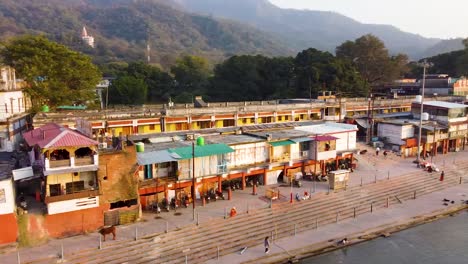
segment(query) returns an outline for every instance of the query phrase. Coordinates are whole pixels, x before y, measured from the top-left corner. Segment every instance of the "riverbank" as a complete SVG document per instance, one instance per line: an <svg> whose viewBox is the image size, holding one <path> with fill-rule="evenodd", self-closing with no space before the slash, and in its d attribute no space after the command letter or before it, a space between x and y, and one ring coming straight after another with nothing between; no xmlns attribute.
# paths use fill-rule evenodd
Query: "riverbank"
<svg viewBox="0 0 468 264"><path fill-rule="evenodd" d="M258 246L247 249L243 254L237 253L224 256L217 260L210 261L207 263L287 263L289 260L294 261L338 249L336 242L344 238L348 238L349 242L347 245L357 244L383 235L390 235L393 233L438 219L468 208L463 201L468 199L468 184L463 184L436 192L421 196L414 200L409 200L402 204L395 205L391 207L375 211L371 214L364 214L354 219L344 220L338 223L320 227L315 230L304 232L295 236L274 240L269 254L265 255L263 246L259 244ZM443 199L453 200L455 204L444 205Z"/></svg>
<svg viewBox="0 0 468 264"><path fill-rule="evenodd" d="M351 246L374 239L380 237L388 237L398 232L421 225L442 219L443 218L451 216L467 209L468 209L468 205L460 205L451 207L434 212L427 215L419 216L413 218L407 222L401 223L384 224L384 225L362 232L355 233L348 236L346 236L348 243L345 245L337 246L336 242L343 238L337 238L328 241L309 246L299 249L294 252L288 252L295 256L284 260L284 264L289 261L293 262L337 250L338 249Z"/></svg>

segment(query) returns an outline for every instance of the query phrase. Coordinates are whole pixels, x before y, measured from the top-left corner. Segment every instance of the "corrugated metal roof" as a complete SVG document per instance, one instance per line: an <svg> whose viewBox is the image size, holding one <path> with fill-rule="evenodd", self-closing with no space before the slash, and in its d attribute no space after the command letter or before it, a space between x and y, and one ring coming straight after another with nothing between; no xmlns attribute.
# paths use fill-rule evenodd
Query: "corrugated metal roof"
<svg viewBox="0 0 468 264"><path fill-rule="evenodd" d="M270 142L268 143L274 147L283 146L294 144L295 144L295 142L291 140L284 140L282 141Z"/></svg>
<svg viewBox="0 0 468 264"><path fill-rule="evenodd" d="M225 144L207 144L209 145L199 146L195 145L194 148L194 154L193 151L192 146L172 149L169 149L169 152L178 154L181 158L182 159L190 159L194 157L192 156L198 157L213 156L211 155L223 154L227 153L234 152L234 149Z"/></svg>
<svg viewBox="0 0 468 264"><path fill-rule="evenodd" d="M448 102L440 101L426 101L425 103L424 101L424 106L432 106L444 108L464 108L468 107L468 105L461 104Z"/></svg>
<svg viewBox="0 0 468 264"><path fill-rule="evenodd" d="M357 125L346 124L340 123L323 123L325 124L313 125L309 126L297 127L295 129L315 134L327 134L344 132L351 131L357 131Z"/></svg>
<svg viewBox="0 0 468 264"><path fill-rule="evenodd" d="M327 141L339 139L337 137L326 135L318 135L312 138L314 139L312 140L317 141Z"/></svg>
<svg viewBox="0 0 468 264"><path fill-rule="evenodd" d="M166 150L160 150L162 151L142 152L138 152L137 155L137 160L139 165L141 165L156 164L165 162L176 161L181 158L177 153L172 153Z"/></svg>
<svg viewBox="0 0 468 264"><path fill-rule="evenodd" d="M313 139L309 137L302 137L300 138L295 138L289 140L296 142L297 143L310 141Z"/></svg>
<svg viewBox="0 0 468 264"><path fill-rule="evenodd" d="M85 146L98 145L98 142L87 137L78 132L74 131L70 129L54 123L51 123L23 134L23 136L28 145L31 146L37 145L42 148L66 147L75 146Z"/></svg>

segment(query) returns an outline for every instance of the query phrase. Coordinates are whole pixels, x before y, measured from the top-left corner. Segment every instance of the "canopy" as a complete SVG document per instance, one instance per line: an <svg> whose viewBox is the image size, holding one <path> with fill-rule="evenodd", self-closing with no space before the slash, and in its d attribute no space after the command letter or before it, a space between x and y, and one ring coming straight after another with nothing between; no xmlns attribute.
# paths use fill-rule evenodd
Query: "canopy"
<svg viewBox="0 0 468 264"><path fill-rule="evenodd" d="M167 162L176 161L181 158L178 154L174 153L170 153L169 151L165 150L159 150L161 151L142 152L138 152L137 155L137 160L139 165L145 165L162 163Z"/></svg>
<svg viewBox="0 0 468 264"><path fill-rule="evenodd" d="M312 141L313 139L309 137L303 137L299 138L295 138L289 140L296 142L297 143L309 141Z"/></svg>
<svg viewBox="0 0 468 264"><path fill-rule="evenodd" d="M283 141L270 142L268 143L274 147L289 145L297 143L291 140L285 140Z"/></svg>
<svg viewBox="0 0 468 264"><path fill-rule="evenodd" d="M209 156L234 152L234 149L225 144L210 144L201 146L196 145L194 146L194 150L193 152L192 146L177 148L169 149L169 152L174 153L180 156L180 159L190 159L194 157L202 157Z"/></svg>

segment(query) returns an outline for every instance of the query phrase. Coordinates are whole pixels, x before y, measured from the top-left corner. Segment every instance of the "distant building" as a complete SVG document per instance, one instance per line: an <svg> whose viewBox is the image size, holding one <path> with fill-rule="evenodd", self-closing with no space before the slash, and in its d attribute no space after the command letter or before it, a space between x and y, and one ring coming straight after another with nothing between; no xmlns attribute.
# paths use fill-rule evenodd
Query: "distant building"
<svg viewBox="0 0 468 264"><path fill-rule="evenodd" d="M0 114L0 151L12 151L18 144L18 139L21 139L21 133L29 129L31 122L31 117L28 111L31 106L30 99L22 92L26 82L16 79L15 69L8 66L0 65L0 105L1 109Z"/></svg>
<svg viewBox="0 0 468 264"><path fill-rule="evenodd" d="M88 35L85 25L82 30L82 34L81 37L84 43L94 48L95 46L94 37L89 35Z"/></svg>

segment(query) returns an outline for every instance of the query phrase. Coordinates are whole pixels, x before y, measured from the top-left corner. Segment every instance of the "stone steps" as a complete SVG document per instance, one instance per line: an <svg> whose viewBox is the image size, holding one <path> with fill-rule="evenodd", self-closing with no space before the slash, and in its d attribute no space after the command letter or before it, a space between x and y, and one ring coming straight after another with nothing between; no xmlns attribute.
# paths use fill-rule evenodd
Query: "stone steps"
<svg viewBox="0 0 468 264"><path fill-rule="evenodd" d="M336 212L339 212L339 220L354 217L354 207L357 215L370 212L370 202L373 202L373 210L381 209L386 206L386 198L390 197L389 201L390 205L397 203L396 195L402 201L412 198L415 190L418 196L452 186L458 183L459 172L452 171L446 171L444 183L439 182L437 173L430 174L420 171L386 180L380 180L375 184L370 184L348 188L346 191L332 192L328 195L323 193L313 195L312 199L291 204L287 203L264 209L258 209L248 214L241 214L231 219L216 219L198 226L192 225L167 233L157 234L141 238L136 241L121 241L111 244L100 250L93 249L76 252L66 256L66 261L71 263L180 263L184 261L187 254L189 263L200 263L210 259L216 258L218 245L221 255L237 252L243 246L251 247L259 244L265 236L270 235L273 230L276 238L280 238L293 235L295 223L299 232L315 228L316 218L320 226L336 222ZM460 169L467 171L468 163L459 164ZM32 263L51 263L50 262L29 262ZM190 251L185 251L190 247Z"/></svg>

